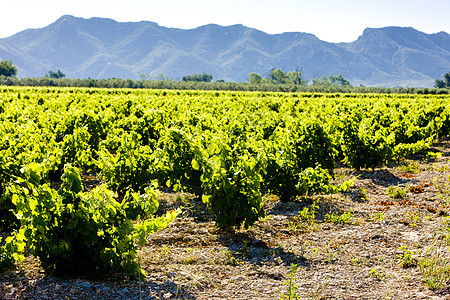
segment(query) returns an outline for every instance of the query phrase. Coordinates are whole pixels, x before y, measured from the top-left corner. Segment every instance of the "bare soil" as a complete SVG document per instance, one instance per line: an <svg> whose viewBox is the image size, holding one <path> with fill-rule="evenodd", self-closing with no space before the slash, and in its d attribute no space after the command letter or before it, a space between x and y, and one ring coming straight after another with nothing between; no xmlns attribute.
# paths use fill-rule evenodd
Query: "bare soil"
<svg viewBox="0 0 450 300"><path fill-rule="evenodd" d="M373 170L356 171L343 167L336 170L336 182L356 178L354 184L347 192L334 195L304 197L294 202L282 203L272 194L263 195L267 217L259 221L249 230L242 230L232 233L219 231L204 204L188 194L161 193L160 212L183 205L183 213L167 228L149 237L147 246L140 249L140 262L148 276L143 282L118 276L99 281L76 278L58 278L45 275L37 259L29 257L13 271L0 274L0 299L280 299L287 291L289 277L299 299L450 299L450 288L445 277L442 286L433 291L429 288L418 265L425 259L441 255L443 263L449 261L448 246L445 236L450 223L447 217L450 213L450 141L446 140L436 144L427 151L441 154L433 155L426 152L408 157L400 163ZM315 222L309 223L300 222L299 212L306 208L310 211L314 202L316 206ZM396 199L386 193L390 186L404 189L406 196ZM336 217L332 223L326 216L334 213ZM298 266L297 272L291 272L293 263Z"/></svg>

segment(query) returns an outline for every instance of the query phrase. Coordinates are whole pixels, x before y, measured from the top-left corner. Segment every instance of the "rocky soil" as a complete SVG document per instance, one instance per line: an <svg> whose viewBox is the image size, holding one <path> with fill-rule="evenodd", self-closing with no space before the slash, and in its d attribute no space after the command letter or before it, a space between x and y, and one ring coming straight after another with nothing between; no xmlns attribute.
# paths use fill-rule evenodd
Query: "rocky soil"
<svg viewBox="0 0 450 300"><path fill-rule="evenodd" d="M148 276L144 281L119 277L109 277L102 281L91 281L79 278L58 278L45 275L37 259L29 257L13 271L0 274L0 299L279 299L286 294L290 286L300 299L450 299L449 273L444 270L450 259L449 249L450 211L450 140L435 144L429 151L406 158L402 162L373 170L356 171L343 167L336 170L336 182L355 178L354 184L347 192L335 195L304 197L294 202L282 203L273 195L265 194L264 201L267 216L247 231L228 233L217 230L203 203L188 194L162 193L160 211L183 205L183 213L167 228L149 237L149 244L140 250L140 262ZM427 278L441 279L441 284L432 290ZM433 268L427 267L433 260L437 261Z"/></svg>

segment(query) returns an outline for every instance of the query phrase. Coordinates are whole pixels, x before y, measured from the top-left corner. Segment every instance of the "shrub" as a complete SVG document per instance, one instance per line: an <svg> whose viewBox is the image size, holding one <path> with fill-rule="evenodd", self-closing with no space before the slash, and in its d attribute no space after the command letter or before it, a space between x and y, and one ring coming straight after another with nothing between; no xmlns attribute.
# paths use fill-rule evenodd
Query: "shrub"
<svg viewBox="0 0 450 300"><path fill-rule="evenodd" d="M110 191L103 185L96 187L89 193L84 193L81 179L76 168L66 165L62 179L62 187L57 191L45 186L36 186L31 194L26 197L22 195L15 195L14 200L22 226L17 235L24 239L32 254L40 259L42 266L47 273L61 275L78 275L90 277L101 277L109 273L123 273L128 275L145 277L145 273L136 261L137 251L136 241L140 246L146 243L146 236L164 227L175 218L178 212L170 212L160 217L132 223L136 217L156 212L158 205L155 192L148 189L144 195L138 195L130 192L123 202L119 202L114 199L114 193Z"/></svg>
<svg viewBox="0 0 450 300"><path fill-rule="evenodd" d="M406 187L402 189L401 187L389 186L386 192L389 197L395 199L401 199L405 198L408 191L408 187Z"/></svg>
<svg viewBox="0 0 450 300"><path fill-rule="evenodd" d="M329 194L334 193L338 191L339 187L329 183L332 178L328 171L318 167L313 168L309 167L302 171L298 176L298 182L296 186L297 191L301 195L309 195L322 193L325 194Z"/></svg>
<svg viewBox="0 0 450 300"><path fill-rule="evenodd" d="M293 221L289 222L289 230L291 231L308 232L315 230L317 228L317 224L315 219L316 215L316 211L319 207L316 203L315 201L308 209L308 207L304 207L301 211L298 212L298 215L293 218Z"/></svg>
<svg viewBox="0 0 450 300"><path fill-rule="evenodd" d="M334 161L335 152L329 135L318 120L314 119L302 122L298 121L293 121L285 128L278 128L271 138L266 148L267 156L267 166L264 172L264 183L268 188L270 192L280 197L281 202L285 202L293 200L297 196L307 194L312 194L318 192L323 192L323 187L327 186L331 176L327 175L334 169ZM317 178L320 182L314 182Z"/></svg>
<svg viewBox="0 0 450 300"><path fill-rule="evenodd" d="M339 224L348 224L352 222L353 218L353 211L348 211L350 212L345 212L340 215L335 213L327 213L324 218L324 222L328 223Z"/></svg>
<svg viewBox="0 0 450 300"><path fill-rule="evenodd" d="M207 204L209 209L214 213L217 226L223 229L239 228L243 224L245 228L249 228L261 217L265 215L262 202L262 197L260 191L261 173L261 161L247 153L239 153L240 147L231 149L229 145L223 143L219 140L214 140L208 149L209 153L197 151L197 160L193 160L193 164L196 168L201 166L203 170L201 178L204 191L203 200Z"/></svg>
<svg viewBox="0 0 450 300"><path fill-rule="evenodd" d="M103 180L107 181L111 189L123 196L126 192L130 188L136 191L142 191L144 187L149 185L155 179L159 177L157 170L160 170L155 161L154 154L150 146L143 145L139 140L139 135L134 132L130 134L125 133L122 137L118 148L115 155L111 154L108 149L102 148L99 154L98 166L101 171L101 175Z"/></svg>
<svg viewBox="0 0 450 300"><path fill-rule="evenodd" d="M23 252L25 248L25 245L22 238L17 236L15 233L13 235L9 236L5 239L5 243L0 247L0 273L6 270L13 269L15 262L20 262L24 260ZM0 241L1 243L1 236Z"/></svg>
<svg viewBox="0 0 450 300"><path fill-rule="evenodd" d="M8 161L4 157L0 156L0 216L1 214L0 223L0 231L11 231L18 228L19 223L13 212L15 207L12 202L11 195L9 192L11 182L15 180L16 176L20 173L19 168L20 170L20 165Z"/></svg>

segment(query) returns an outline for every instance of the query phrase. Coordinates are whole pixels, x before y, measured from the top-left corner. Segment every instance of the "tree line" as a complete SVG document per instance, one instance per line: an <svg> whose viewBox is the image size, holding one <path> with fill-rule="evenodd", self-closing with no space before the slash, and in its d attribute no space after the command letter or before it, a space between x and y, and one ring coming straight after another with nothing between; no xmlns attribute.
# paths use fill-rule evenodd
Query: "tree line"
<svg viewBox="0 0 450 300"><path fill-rule="evenodd" d="M155 78L143 73L140 80L116 78L103 79L81 78L67 78L61 70L49 71L44 77L26 78L17 78L18 68L9 60L1 60L0 65L0 85L13 86L38 86L116 88L169 89L190 90L217 90L250 91L297 92L310 92L347 93L351 92L358 93L400 93L423 94L450 94L450 72L446 73L443 80L436 78L434 88L410 88L398 87L394 88L378 87L352 86L350 82L340 74L329 76L322 76L313 80L311 86L299 70L287 72L283 70L274 68L267 73L265 77L257 73L249 73L247 82L226 82L222 80L213 81L213 76L205 73L188 75L182 77L181 81L177 81L162 75Z"/></svg>

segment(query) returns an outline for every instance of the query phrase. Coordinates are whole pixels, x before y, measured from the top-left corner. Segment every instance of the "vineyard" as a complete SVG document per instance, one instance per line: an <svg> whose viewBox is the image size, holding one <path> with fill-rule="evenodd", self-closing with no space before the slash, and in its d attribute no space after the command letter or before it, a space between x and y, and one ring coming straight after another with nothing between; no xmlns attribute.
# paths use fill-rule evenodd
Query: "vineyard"
<svg viewBox="0 0 450 300"><path fill-rule="evenodd" d="M445 220L450 191L448 187L447 141L450 130L450 96L441 95L338 94L104 89L0 87L0 271L4 274L17 272L26 261L38 261L38 266L46 276L83 278L94 281L120 275L151 289L156 275L150 273L148 257L159 253L159 264L171 264L169 257L176 256L165 244L163 232L169 232L183 240L190 235L177 233L176 224L190 228L190 220L199 224L196 231L208 230L208 239L226 238L239 243L238 248L229 247L224 257L212 262L239 268L260 256L251 256L261 246L269 258L277 257L284 269L276 274L256 264L249 268L258 276L274 277L281 287L291 264L310 264L307 255L314 248L306 236L328 231L327 226L354 226L378 215L365 213L361 206L372 202L367 180L376 181L375 175L394 176L387 168L404 166L412 157L434 162L441 172L434 184L430 178L413 186L405 184L414 181L409 168L399 172L398 180L385 181L384 198L375 205L388 208L410 200L412 206L439 211L441 219ZM276 224L277 234L303 241L299 249L288 251L257 236L272 219L289 207L295 212ZM196 299L178 284L170 293L156 294L151 297ZM437 190L433 205L411 202L427 188ZM194 278L203 290L215 285ZM410 215L404 218L407 227L418 221ZM424 269L423 259L411 258L420 270ZM360 212L342 208L353 203ZM371 224L384 223L380 213ZM170 280L182 275L170 270ZM383 276L373 271L371 277L379 279ZM332 265L335 258L326 257L327 264ZM198 239L195 244L210 245ZM402 259L411 252L400 253ZM280 293L269 298L281 298Z"/></svg>

